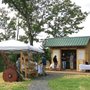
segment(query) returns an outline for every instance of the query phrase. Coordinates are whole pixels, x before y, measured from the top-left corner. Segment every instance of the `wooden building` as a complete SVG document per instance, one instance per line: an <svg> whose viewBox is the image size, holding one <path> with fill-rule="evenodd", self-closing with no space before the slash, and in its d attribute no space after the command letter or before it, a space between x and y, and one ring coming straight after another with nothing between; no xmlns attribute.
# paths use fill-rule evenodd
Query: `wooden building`
<svg viewBox="0 0 90 90"><path fill-rule="evenodd" d="M90 63L90 38L89 36L85 36L83 37L69 37L55 38L51 38L47 40L45 46L50 48L51 50L51 58L53 63L53 58L55 54L57 57L58 63L58 67L61 71L62 69L62 55L65 54L66 62L66 71L67 69L71 69L70 66L70 55L73 54L74 56L73 65L73 69L77 71L79 71L79 66L80 64L84 64L86 62Z"/></svg>

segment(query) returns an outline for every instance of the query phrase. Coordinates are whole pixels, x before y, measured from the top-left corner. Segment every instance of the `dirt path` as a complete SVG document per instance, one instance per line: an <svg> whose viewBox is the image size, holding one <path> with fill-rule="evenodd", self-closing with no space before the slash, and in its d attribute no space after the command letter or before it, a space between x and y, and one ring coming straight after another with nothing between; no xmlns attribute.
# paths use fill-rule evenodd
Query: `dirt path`
<svg viewBox="0 0 90 90"><path fill-rule="evenodd" d="M29 90L50 90L50 88L48 86L48 80L59 77L59 76L63 76L63 74L58 73L48 72L48 75L46 76L39 77L34 80L33 81L30 85L28 89Z"/></svg>
<svg viewBox="0 0 90 90"><path fill-rule="evenodd" d="M36 80L34 81L33 81L28 90L51 90L48 88L48 84L46 80Z"/></svg>

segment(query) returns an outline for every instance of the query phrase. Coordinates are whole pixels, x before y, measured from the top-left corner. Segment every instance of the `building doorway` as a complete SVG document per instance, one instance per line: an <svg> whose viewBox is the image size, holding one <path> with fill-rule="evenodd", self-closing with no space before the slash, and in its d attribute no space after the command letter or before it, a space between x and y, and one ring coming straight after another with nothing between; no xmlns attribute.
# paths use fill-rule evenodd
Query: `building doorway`
<svg viewBox="0 0 90 90"><path fill-rule="evenodd" d="M61 50L61 66L62 70L65 69L63 70L68 69L76 70L76 50ZM71 55L73 55L73 59L71 64L71 62ZM62 62L65 61L65 63ZM64 58L64 59L63 60L63 58Z"/></svg>

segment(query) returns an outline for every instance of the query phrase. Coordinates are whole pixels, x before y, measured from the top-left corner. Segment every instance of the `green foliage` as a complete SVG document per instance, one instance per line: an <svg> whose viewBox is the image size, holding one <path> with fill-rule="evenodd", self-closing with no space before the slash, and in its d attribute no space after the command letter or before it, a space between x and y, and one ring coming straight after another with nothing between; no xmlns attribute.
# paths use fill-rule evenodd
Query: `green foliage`
<svg viewBox="0 0 90 90"><path fill-rule="evenodd" d="M28 41L28 37L26 36L20 36L19 40L21 41L25 41L23 42L28 43L27 39Z"/></svg>
<svg viewBox="0 0 90 90"><path fill-rule="evenodd" d="M27 37L28 40L29 38L30 44L34 45L33 44L33 40L34 41L39 39L37 37L39 33L44 32L48 34L48 35L52 35L54 37L58 37L67 36L68 34L77 33L80 29L84 28L79 25L85 20L85 19L87 15L87 13L86 12L82 12L80 7L76 5L69 0L2 0L2 2L8 4L9 6L19 12L18 13L20 16L21 14L22 21L23 23L22 24L25 31L25 33ZM47 25L47 30L46 27L43 26Z"/></svg>
<svg viewBox="0 0 90 90"><path fill-rule="evenodd" d="M45 50L45 54L46 60L48 60L51 64L51 53L50 49L45 49L44 52Z"/></svg>
<svg viewBox="0 0 90 90"><path fill-rule="evenodd" d="M4 9L5 8L0 8L0 22L1 26L0 27L2 30L2 32L0 32L0 41L3 40L7 40L11 38L15 38L16 22L16 19L14 18L10 18L8 15L9 12Z"/></svg>
<svg viewBox="0 0 90 90"><path fill-rule="evenodd" d="M16 63L17 58L17 54L10 53L8 57L11 61L11 62ZM4 64L2 56L0 56L0 72L4 71L5 67L5 64Z"/></svg>
<svg viewBox="0 0 90 90"><path fill-rule="evenodd" d="M34 54L33 52L33 57L34 61L38 62L38 64L40 60L41 62L42 54L35 52Z"/></svg>
<svg viewBox="0 0 90 90"><path fill-rule="evenodd" d="M4 69L4 65L2 57L0 57L0 71L1 73Z"/></svg>
<svg viewBox="0 0 90 90"><path fill-rule="evenodd" d="M11 61L11 62L16 63L17 59L17 54L11 53L10 53L8 57Z"/></svg>
<svg viewBox="0 0 90 90"><path fill-rule="evenodd" d="M43 59L42 58L43 54L41 53L35 53L37 52L33 53L33 57L34 61L39 62ZM50 49L44 49L45 54L44 52L44 54L46 58L46 60L50 62L51 64L51 53Z"/></svg>
<svg viewBox="0 0 90 90"><path fill-rule="evenodd" d="M47 33L53 36L54 37L58 37L67 36L69 34L76 33L81 29L84 27L79 25L85 20L85 19L87 15L87 14L86 12L82 12L80 7L76 5L74 4L76 3L73 3L69 0L56 0L56 1L52 8L49 9L51 9L52 17L52 18L48 20L47 24L49 25L47 26L51 28L49 29L47 29L46 32ZM53 21L53 23L50 22Z"/></svg>

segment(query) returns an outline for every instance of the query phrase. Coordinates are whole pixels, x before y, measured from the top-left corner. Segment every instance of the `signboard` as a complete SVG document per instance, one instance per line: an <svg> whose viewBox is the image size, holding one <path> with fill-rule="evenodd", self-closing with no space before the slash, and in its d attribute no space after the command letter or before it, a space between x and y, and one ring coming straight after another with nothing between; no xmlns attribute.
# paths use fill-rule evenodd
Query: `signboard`
<svg viewBox="0 0 90 90"><path fill-rule="evenodd" d="M78 50L78 54L77 52L78 58L77 56L78 60L85 60L85 50Z"/></svg>

